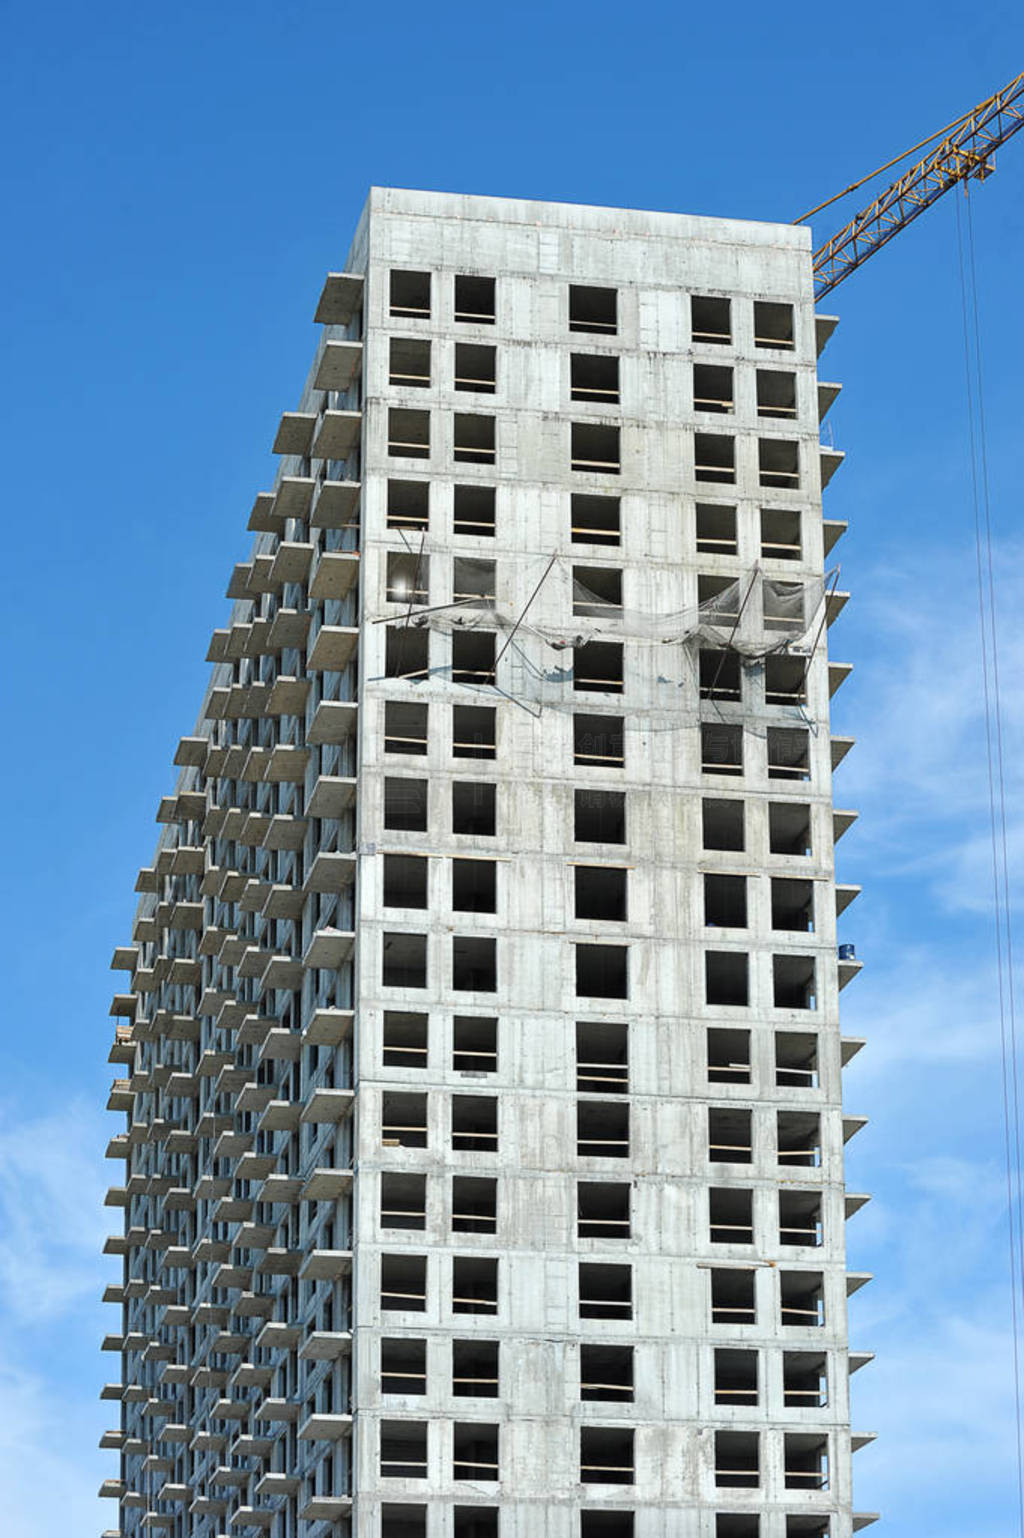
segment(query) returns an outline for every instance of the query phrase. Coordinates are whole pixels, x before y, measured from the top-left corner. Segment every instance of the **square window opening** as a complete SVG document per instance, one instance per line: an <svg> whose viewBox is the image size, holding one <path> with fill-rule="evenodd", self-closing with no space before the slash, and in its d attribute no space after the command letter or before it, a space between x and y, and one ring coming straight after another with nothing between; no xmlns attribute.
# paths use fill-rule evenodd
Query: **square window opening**
<svg viewBox="0 0 1024 1538"><path fill-rule="evenodd" d="M494 537L496 528L496 494L494 486L455 485L453 496L453 530L455 535L474 537Z"/></svg>
<svg viewBox="0 0 1024 1538"><path fill-rule="evenodd" d="M427 752L428 706L424 704L416 704L388 700L385 704L384 735L384 749L389 753L424 756Z"/></svg>
<svg viewBox="0 0 1024 1538"><path fill-rule="evenodd" d="M756 346L790 349L794 348L794 312L792 304L766 301L754 301L754 338Z"/></svg>
<svg viewBox="0 0 1024 1538"><path fill-rule="evenodd" d="M581 1262L578 1268L579 1312L581 1318L594 1318L628 1320L633 1316L632 1283L632 1269L630 1265Z"/></svg>
<svg viewBox="0 0 1024 1538"><path fill-rule="evenodd" d="M382 1229L426 1230L426 1176L402 1173L384 1173L381 1177L380 1223ZM398 1141L385 1138L385 1142ZM423 1146L421 1143L407 1146Z"/></svg>
<svg viewBox="0 0 1024 1538"><path fill-rule="evenodd" d="M781 1087L816 1089L819 1083L818 1037L815 1033L792 1032L776 1032L774 1037L776 1074L776 1084Z"/></svg>
<svg viewBox="0 0 1024 1538"><path fill-rule="evenodd" d="M428 826L428 781L424 779L386 777L384 781L384 826L386 830L405 831L426 831Z"/></svg>
<svg viewBox="0 0 1024 1538"><path fill-rule="evenodd" d="M624 922L628 919L627 872L624 868L576 865L574 870L575 886L575 918L600 922Z"/></svg>
<svg viewBox="0 0 1024 1538"><path fill-rule="evenodd" d="M747 1084L751 1082L750 1031L713 1027L706 1032L707 1056L707 1075L710 1083Z"/></svg>
<svg viewBox="0 0 1024 1538"><path fill-rule="evenodd" d="M580 1428L580 1478L582 1483L621 1484L634 1482L634 1432L631 1428L587 1426Z"/></svg>
<svg viewBox="0 0 1024 1538"><path fill-rule="evenodd" d="M495 1233L497 1228L497 1179L455 1176L452 1181L452 1231L458 1233Z"/></svg>
<svg viewBox="0 0 1024 1538"><path fill-rule="evenodd" d="M763 508L760 515L761 533L761 553L763 559L772 560L798 561L802 559L801 514L797 510Z"/></svg>
<svg viewBox="0 0 1024 1538"><path fill-rule="evenodd" d="M727 1187L709 1190L709 1236L712 1243L751 1245L754 1239L753 1214L753 1193L749 1190Z"/></svg>
<svg viewBox="0 0 1024 1538"><path fill-rule="evenodd" d="M712 1006L746 1006L749 1002L749 958L746 953L708 951L705 956L705 1002Z"/></svg>
<svg viewBox="0 0 1024 1538"><path fill-rule="evenodd" d="M747 1325L756 1323L755 1272L751 1269L732 1267L712 1270L710 1274L712 1322L716 1324Z"/></svg>
<svg viewBox="0 0 1024 1538"><path fill-rule="evenodd" d="M753 1158L752 1135L752 1115L750 1110L727 1107L711 1107L708 1111L708 1154L710 1163L737 1164L751 1164Z"/></svg>
<svg viewBox="0 0 1024 1538"><path fill-rule="evenodd" d="M622 607L622 571L618 568L573 565L573 615L597 618L620 618Z"/></svg>
<svg viewBox="0 0 1024 1538"><path fill-rule="evenodd" d="M430 456L430 415L428 411L405 408L390 408L388 414L388 454L393 457L403 457L424 459Z"/></svg>
<svg viewBox="0 0 1024 1538"><path fill-rule="evenodd" d="M617 426L594 423L571 423L571 470L598 475L604 474L617 475L621 472L620 430Z"/></svg>
<svg viewBox="0 0 1024 1538"><path fill-rule="evenodd" d="M494 465L496 461L495 417L468 413L454 413L453 453L455 462Z"/></svg>
<svg viewBox="0 0 1024 1538"><path fill-rule="evenodd" d="M428 388L431 381L431 344L429 340L391 337L389 352L389 384L403 388Z"/></svg>
<svg viewBox="0 0 1024 1538"><path fill-rule="evenodd" d="M499 1342L484 1340L464 1340L454 1339L452 1343L452 1394L459 1397L499 1397Z"/></svg>
<svg viewBox="0 0 1024 1538"><path fill-rule="evenodd" d="M428 1016L422 1013L394 1011L385 1011L383 1017L383 1065L389 1067L424 1069L427 1065L428 1055Z"/></svg>
<svg viewBox="0 0 1024 1538"><path fill-rule="evenodd" d="M573 648L573 686L575 690L621 694L624 687L624 646L619 643L591 641Z"/></svg>
<svg viewBox="0 0 1024 1538"><path fill-rule="evenodd" d="M496 1482L499 1478L499 1428L497 1424L465 1423L456 1422L453 1431L453 1478L486 1482Z"/></svg>
<svg viewBox="0 0 1024 1538"><path fill-rule="evenodd" d="M579 997L629 998L628 971L628 946L577 944L575 948L576 972L576 992Z"/></svg>
<svg viewBox="0 0 1024 1538"><path fill-rule="evenodd" d="M618 497L584 494L571 494L571 542L599 545L618 546L621 539L620 502Z"/></svg>
<svg viewBox="0 0 1024 1538"><path fill-rule="evenodd" d="M463 706L455 705L453 709L453 733L452 752L455 757L490 760L496 758L496 711L494 707Z"/></svg>
<svg viewBox="0 0 1024 1538"><path fill-rule="evenodd" d="M457 1015L453 1019L453 1069L460 1072L481 1073L496 1073L498 1065L498 1023L497 1018Z"/></svg>
<svg viewBox="0 0 1024 1538"><path fill-rule="evenodd" d="M778 654L767 656L764 660L765 696L766 704L793 707L805 706L807 702L806 678L808 659Z"/></svg>
<svg viewBox="0 0 1024 1538"><path fill-rule="evenodd" d="M768 778L807 782L810 777L809 738L807 730L769 727L766 734L767 744Z"/></svg>
<svg viewBox="0 0 1024 1538"><path fill-rule="evenodd" d="M576 1024L577 1091L582 1093L603 1094L626 1094L629 1087L628 1052L628 1025L621 1022L581 1021Z"/></svg>
<svg viewBox="0 0 1024 1538"><path fill-rule="evenodd" d="M425 531L429 525L429 483L406 480L387 480L387 527L413 531Z"/></svg>
<svg viewBox="0 0 1024 1538"><path fill-rule="evenodd" d="M455 911L496 912L497 863L493 861L475 858L471 859L454 858L451 863L452 877L452 906Z"/></svg>
<svg viewBox="0 0 1024 1538"><path fill-rule="evenodd" d="M717 1348L714 1353L714 1396L716 1404L739 1406L757 1406L759 1399L758 1352L726 1348Z"/></svg>
<svg viewBox="0 0 1024 1538"><path fill-rule="evenodd" d="M495 992L497 988L497 940L489 937L452 936L452 986L455 991L484 992Z"/></svg>
<svg viewBox="0 0 1024 1538"><path fill-rule="evenodd" d="M747 929L747 878L742 875L705 875L704 880L704 924L715 929Z"/></svg>
<svg viewBox="0 0 1024 1538"><path fill-rule="evenodd" d="M387 602L411 606L419 606L429 603L429 557L412 553L392 551L388 553L385 597Z"/></svg>
<svg viewBox="0 0 1024 1538"><path fill-rule="evenodd" d="M426 1257L421 1255L381 1255L381 1274L380 1305L383 1312L421 1312L426 1310Z"/></svg>
<svg viewBox="0 0 1024 1538"><path fill-rule="evenodd" d="M734 409L734 392L733 371L731 367L700 364L694 364L693 369L693 386L694 406L695 410L719 413L732 413Z"/></svg>
<svg viewBox="0 0 1024 1538"><path fill-rule="evenodd" d="M426 628L405 624L387 626L385 640L385 677L415 681L429 677L429 632Z"/></svg>
<svg viewBox="0 0 1024 1538"><path fill-rule="evenodd" d="M454 286L454 318L456 322L474 324L494 324L496 317L496 283L494 277L471 275L456 275Z"/></svg>
<svg viewBox="0 0 1024 1538"><path fill-rule="evenodd" d="M715 1433L715 1485L720 1488L757 1488L760 1484L760 1457L759 1434L755 1432L732 1432L720 1431Z"/></svg>
<svg viewBox="0 0 1024 1538"><path fill-rule="evenodd" d="M800 484L799 445L796 441L769 439L761 439L758 444L759 458L759 479L761 487L771 487L779 489L798 489Z"/></svg>
<svg viewBox="0 0 1024 1538"><path fill-rule="evenodd" d="M811 1010L816 1009L815 972L815 959L811 956L776 955L772 957L773 963L774 1007L788 1009Z"/></svg>
<svg viewBox="0 0 1024 1538"><path fill-rule="evenodd" d="M479 630L457 630L452 633L452 682L481 686L493 682L495 670L496 641L495 632Z"/></svg>
<svg viewBox="0 0 1024 1538"><path fill-rule="evenodd" d="M381 1508L381 1538L427 1538L426 1514L427 1510L426 1506L408 1504L384 1503Z"/></svg>
<svg viewBox="0 0 1024 1538"><path fill-rule="evenodd" d="M427 988L427 935L398 932L384 932L382 939L383 958L382 969L382 984L386 987L411 988Z"/></svg>
<svg viewBox="0 0 1024 1538"><path fill-rule="evenodd" d="M613 288L585 285L569 285L569 331L574 332L586 332L607 335L617 334L617 290Z"/></svg>
<svg viewBox="0 0 1024 1538"><path fill-rule="evenodd" d="M696 548L699 553L728 556L738 555L737 516L735 507L708 503L698 503L695 510L696 518Z"/></svg>
<svg viewBox="0 0 1024 1538"><path fill-rule="evenodd" d="M812 881L784 878L771 878L771 922L773 930L809 933L814 932L814 887Z"/></svg>
<svg viewBox="0 0 1024 1538"><path fill-rule="evenodd" d="M745 846L745 803L741 800L721 800L705 798L702 802L702 840L704 850L744 851Z"/></svg>
<svg viewBox="0 0 1024 1538"><path fill-rule="evenodd" d="M735 441L732 437L720 434L696 433L694 439L695 474L697 481L727 484L735 483L736 478L735 461Z"/></svg>
<svg viewBox="0 0 1024 1538"><path fill-rule="evenodd" d="M630 1203L631 1189L629 1185L592 1182L579 1182L577 1186L577 1229L579 1238L629 1239L630 1235Z"/></svg>
<svg viewBox="0 0 1024 1538"><path fill-rule="evenodd" d="M380 1473L382 1478L425 1479L427 1475L427 1422L399 1421L382 1421L380 1425Z"/></svg>
<svg viewBox="0 0 1024 1538"><path fill-rule="evenodd" d="M778 1111L777 1116L777 1161L781 1166L815 1168L820 1167L822 1151L820 1118L817 1113L797 1111Z"/></svg>
<svg viewBox="0 0 1024 1538"><path fill-rule="evenodd" d="M393 269L390 273L390 313L392 317L429 318L431 311L431 273L424 271L412 271Z"/></svg>
<svg viewBox="0 0 1024 1538"><path fill-rule="evenodd" d="M624 717L618 716L575 714L573 720L574 742L574 764L605 768L621 768L625 767L624 736Z"/></svg>
<svg viewBox="0 0 1024 1538"><path fill-rule="evenodd" d="M454 1313L480 1314L495 1315L498 1311L498 1260L473 1256L454 1256L453 1261L453 1291L452 1304Z"/></svg>
<svg viewBox="0 0 1024 1538"><path fill-rule="evenodd" d="M493 609L496 601L496 563L492 560L482 560L471 557L456 557L453 563L453 600L455 604L471 609Z"/></svg>
<svg viewBox="0 0 1024 1538"><path fill-rule="evenodd" d="M455 369L454 384L456 390L487 394L494 394L496 389L496 347L465 343L457 343L455 349Z"/></svg>
<svg viewBox="0 0 1024 1538"><path fill-rule="evenodd" d="M630 1153L630 1110L628 1102L613 1100L580 1099L577 1103L577 1156L592 1158L628 1158Z"/></svg>
<svg viewBox="0 0 1024 1538"><path fill-rule="evenodd" d="M739 654L733 650L702 648L699 653L699 694L701 699L740 702L742 698L742 674Z"/></svg>
<svg viewBox="0 0 1024 1538"><path fill-rule="evenodd" d="M693 295L691 299L691 332L693 341L717 345L727 345L731 343L731 300L721 297Z"/></svg>
<svg viewBox="0 0 1024 1538"><path fill-rule="evenodd" d="M780 1317L782 1325L801 1328L819 1328L824 1326L825 1320L823 1278L821 1273L798 1271L781 1271L779 1275L780 1295Z"/></svg>
<svg viewBox="0 0 1024 1538"><path fill-rule="evenodd" d="M706 722L701 724L701 767L703 773L725 776L743 776L743 732L741 726Z"/></svg>
<svg viewBox="0 0 1024 1538"><path fill-rule="evenodd" d="M452 830L454 834L471 835L477 837L490 837L496 835L496 786L493 782L480 781L456 782L452 783Z"/></svg>
<svg viewBox="0 0 1024 1538"><path fill-rule="evenodd" d="M823 1352L783 1352L783 1378L784 1404L789 1408L820 1409L828 1406L827 1359Z"/></svg>
<svg viewBox="0 0 1024 1538"><path fill-rule="evenodd" d="M757 413L760 417L770 418L793 419L797 417L796 383L796 373L774 370L757 369L756 376Z"/></svg>
<svg viewBox="0 0 1024 1538"><path fill-rule="evenodd" d="M621 845L626 843L626 797L624 792L585 789L574 790L574 839L578 842L589 842Z"/></svg>
<svg viewBox="0 0 1024 1538"><path fill-rule="evenodd" d="M427 857L393 854L385 854L383 858L383 902L385 907L412 908L426 908L428 901L428 861Z"/></svg>
<svg viewBox="0 0 1024 1538"><path fill-rule="evenodd" d="M580 1347L580 1391L582 1400L605 1402L632 1402L634 1398L633 1347L600 1343L591 1344L583 1343Z"/></svg>
<svg viewBox="0 0 1024 1538"><path fill-rule="evenodd" d="M427 1147L427 1097L425 1093L408 1093L388 1090L382 1097L382 1145L389 1147L402 1147L423 1148Z"/></svg>
<svg viewBox="0 0 1024 1538"><path fill-rule="evenodd" d="M498 1146L498 1102L494 1096L454 1095L451 1104L451 1145L454 1150L494 1153Z"/></svg>
<svg viewBox="0 0 1024 1538"><path fill-rule="evenodd" d="M810 810L809 804L787 803L769 803L769 850L774 854L807 857L812 853Z"/></svg>
<svg viewBox="0 0 1024 1538"><path fill-rule="evenodd" d="M781 1246L820 1247L823 1241L821 1193L814 1191L779 1190L779 1235Z"/></svg>
<svg viewBox="0 0 1024 1538"><path fill-rule="evenodd" d="M603 355L571 354L570 361L571 398L575 401L594 401L601 405L616 404L620 401L619 371L619 360L617 356Z"/></svg>
<svg viewBox="0 0 1024 1538"><path fill-rule="evenodd" d="M453 1516L453 1538L499 1538L499 1517L498 1508L474 1506L455 1506Z"/></svg>

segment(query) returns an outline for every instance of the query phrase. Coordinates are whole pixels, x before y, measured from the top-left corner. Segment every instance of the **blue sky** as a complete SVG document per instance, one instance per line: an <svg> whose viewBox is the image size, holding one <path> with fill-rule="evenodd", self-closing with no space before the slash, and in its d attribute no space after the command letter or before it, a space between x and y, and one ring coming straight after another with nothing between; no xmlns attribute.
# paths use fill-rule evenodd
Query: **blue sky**
<svg viewBox="0 0 1024 1538"><path fill-rule="evenodd" d="M0 110L8 233L0 251L4 296L0 414L7 440L6 718L5 1059L0 1092L0 1477L10 1538L58 1538L107 1526L94 1491L113 1463L94 1449L110 1409L98 1403L105 1312L101 1194L119 1167L104 1164L111 948L129 937L136 868L150 856L176 738L191 727L203 687L208 633L228 612L223 595L254 493L269 484L276 414L294 405L315 338L311 318L324 271L338 265L370 182L788 220L1002 85L1024 61L1024 15L1010 2L965 12L947 0L771 7L740 0L726 10L661 3L353 6L296 1L58 4L5 8ZM829 420L848 459L827 493L828 515L851 520L840 554L853 601L833 632L834 655L857 666L837 701L836 726L861 738L837 778L837 798L863 815L841 846L843 878L865 885L845 924L867 966L845 998L844 1029L871 1042L848 1075L849 1108L874 1118L850 1148L850 1185L876 1197L850 1224L851 1262L878 1278L853 1303L853 1343L879 1356L856 1380L856 1423L882 1437L856 1458L857 1503L905 1538L1013 1538L1016 1523L999 1062L986 857L986 793L954 216L949 198L835 294L843 320L822 369L846 387ZM974 199L1009 752L1011 856L1024 844L1020 773L1024 695L1024 540L1019 530L1024 134Z"/></svg>

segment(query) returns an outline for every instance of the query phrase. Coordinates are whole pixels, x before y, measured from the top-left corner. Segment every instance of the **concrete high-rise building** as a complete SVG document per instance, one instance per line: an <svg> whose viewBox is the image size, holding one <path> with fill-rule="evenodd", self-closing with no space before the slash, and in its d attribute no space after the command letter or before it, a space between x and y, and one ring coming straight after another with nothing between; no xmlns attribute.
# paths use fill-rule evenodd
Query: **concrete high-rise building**
<svg viewBox="0 0 1024 1538"><path fill-rule="evenodd" d="M848 1350L845 1218L865 1200L844 1190L842 1065L861 1043L840 1036L838 992L858 966L836 937L836 916L857 889L835 884L834 843L855 815L833 807L832 772L850 743L830 733L829 698L849 669L827 659L828 624L844 603L826 569L843 524L822 518L822 488L842 456L821 442L820 423L839 387L818 381L816 359L835 322L814 314L807 229L656 213L375 189L342 272L329 275L316 314L324 329L298 410L281 417L279 478L252 506L253 551L230 579L231 623L212 634L212 678L194 735L182 738L154 863L141 872L133 941L114 955L132 990L117 997L113 1108L128 1114L108 1153L126 1161L117 1286L122 1381L103 1392L120 1406L116 1533L196 1538L257 1532L291 1538L847 1538L872 1518L853 1509L848 1373L868 1359Z"/></svg>

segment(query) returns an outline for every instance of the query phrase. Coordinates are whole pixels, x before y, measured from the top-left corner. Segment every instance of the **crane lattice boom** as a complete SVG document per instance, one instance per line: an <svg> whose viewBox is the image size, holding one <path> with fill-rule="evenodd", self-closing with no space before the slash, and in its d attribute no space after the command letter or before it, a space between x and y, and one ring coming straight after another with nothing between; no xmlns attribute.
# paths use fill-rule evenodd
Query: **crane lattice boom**
<svg viewBox="0 0 1024 1538"><path fill-rule="evenodd" d="M972 178L984 180L994 171L993 152L1024 125L1024 72L956 122L937 147L897 179L814 254L815 297L819 300L953 186Z"/></svg>

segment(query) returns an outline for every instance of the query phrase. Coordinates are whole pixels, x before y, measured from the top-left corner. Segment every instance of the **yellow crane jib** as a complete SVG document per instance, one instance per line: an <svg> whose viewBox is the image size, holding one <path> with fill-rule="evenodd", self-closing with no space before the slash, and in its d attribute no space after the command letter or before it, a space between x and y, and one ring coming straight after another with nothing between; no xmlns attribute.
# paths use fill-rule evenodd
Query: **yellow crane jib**
<svg viewBox="0 0 1024 1538"><path fill-rule="evenodd" d="M794 221L800 224L937 139L941 141L896 180L814 253L813 264L816 300L820 299L955 185L973 179L984 181L995 171L994 152L1024 125L1024 72L999 91L967 113Z"/></svg>

